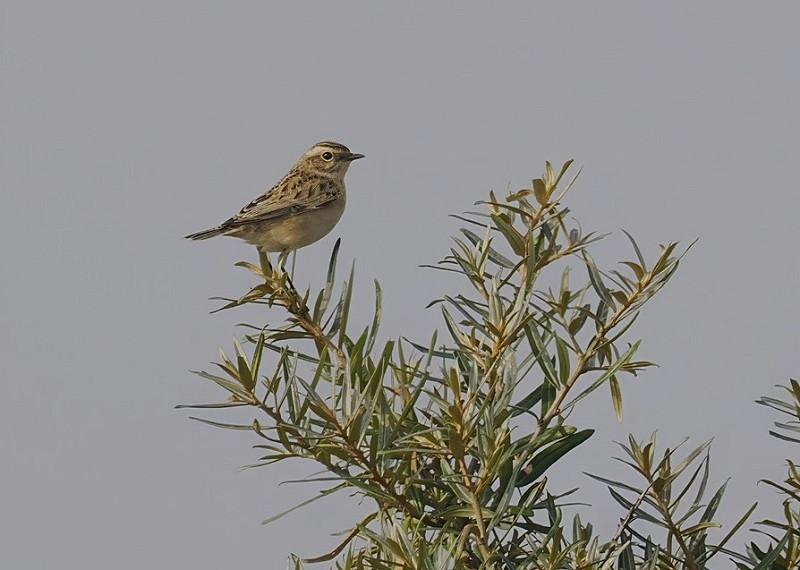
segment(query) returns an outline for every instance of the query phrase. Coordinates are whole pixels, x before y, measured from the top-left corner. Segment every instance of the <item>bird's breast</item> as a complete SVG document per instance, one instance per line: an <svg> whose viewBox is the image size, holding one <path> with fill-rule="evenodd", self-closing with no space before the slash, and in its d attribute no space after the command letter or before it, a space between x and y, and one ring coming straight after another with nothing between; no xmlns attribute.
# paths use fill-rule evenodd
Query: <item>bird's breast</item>
<svg viewBox="0 0 800 570"><path fill-rule="evenodd" d="M249 224L241 229L245 231L237 232L240 237L266 251L274 252L299 249L320 240L330 232L339 220L344 212L346 200L344 194L341 197L323 207L292 215L281 219Z"/></svg>

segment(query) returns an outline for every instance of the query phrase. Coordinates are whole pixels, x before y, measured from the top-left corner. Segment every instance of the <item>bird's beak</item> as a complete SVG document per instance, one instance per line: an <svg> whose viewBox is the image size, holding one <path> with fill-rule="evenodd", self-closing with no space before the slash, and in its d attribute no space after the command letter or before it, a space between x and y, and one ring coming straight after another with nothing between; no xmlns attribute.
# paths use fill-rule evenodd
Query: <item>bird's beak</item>
<svg viewBox="0 0 800 570"><path fill-rule="evenodd" d="M348 162L356 160L362 158L366 155L354 153L350 153L344 156L343 156L341 160L344 161Z"/></svg>

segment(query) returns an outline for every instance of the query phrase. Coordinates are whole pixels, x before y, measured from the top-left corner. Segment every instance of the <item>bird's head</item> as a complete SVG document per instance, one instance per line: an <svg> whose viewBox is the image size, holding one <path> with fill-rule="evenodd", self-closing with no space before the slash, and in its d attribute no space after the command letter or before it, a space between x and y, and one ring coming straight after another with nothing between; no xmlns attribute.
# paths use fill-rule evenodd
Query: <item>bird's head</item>
<svg viewBox="0 0 800 570"><path fill-rule="evenodd" d="M330 141L324 141L315 144L304 154L298 162L298 166L304 164L315 170L336 174L343 177L352 161L365 157L364 155L351 152L347 147L339 143Z"/></svg>

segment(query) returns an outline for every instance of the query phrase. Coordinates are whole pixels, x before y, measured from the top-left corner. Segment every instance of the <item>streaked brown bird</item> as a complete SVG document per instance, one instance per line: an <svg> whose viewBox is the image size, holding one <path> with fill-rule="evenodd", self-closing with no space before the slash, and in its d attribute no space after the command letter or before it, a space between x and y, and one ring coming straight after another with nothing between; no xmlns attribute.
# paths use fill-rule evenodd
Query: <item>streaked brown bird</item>
<svg viewBox="0 0 800 570"><path fill-rule="evenodd" d="M351 152L347 147L337 142L324 141L315 144L305 152L287 174L269 190L248 204L237 214L215 227L185 236L189 239L202 240L221 235L238 237L255 246L262 252L281 252L280 260L284 261L288 253L318 241L331 231L342 216L346 201L344 177L352 161L362 158L364 155Z"/></svg>

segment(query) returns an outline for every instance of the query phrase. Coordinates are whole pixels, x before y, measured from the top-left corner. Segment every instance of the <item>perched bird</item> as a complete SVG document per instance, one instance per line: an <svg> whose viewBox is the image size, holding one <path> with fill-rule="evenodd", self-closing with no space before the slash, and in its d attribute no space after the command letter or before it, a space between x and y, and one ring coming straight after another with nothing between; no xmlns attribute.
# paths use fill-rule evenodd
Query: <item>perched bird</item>
<svg viewBox="0 0 800 570"><path fill-rule="evenodd" d="M238 237L255 246L262 252L281 252L280 260L284 261L288 253L318 241L331 231L343 214L346 200L344 177L352 161L363 158L362 154L353 153L345 146L337 142L325 141L316 144L306 151L287 174L269 190L245 206L240 212L216 227L186 236L187 239L202 240L221 235Z"/></svg>

